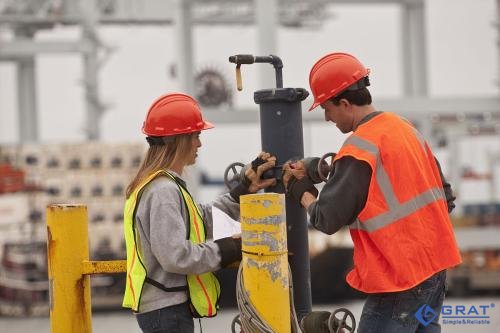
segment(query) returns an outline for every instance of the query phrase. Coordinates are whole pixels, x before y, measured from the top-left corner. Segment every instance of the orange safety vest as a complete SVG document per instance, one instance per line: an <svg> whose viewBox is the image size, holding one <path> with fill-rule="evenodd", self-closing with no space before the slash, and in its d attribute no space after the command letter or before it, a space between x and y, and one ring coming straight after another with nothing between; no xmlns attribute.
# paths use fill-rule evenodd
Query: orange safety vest
<svg viewBox="0 0 500 333"><path fill-rule="evenodd" d="M350 224L350 231L354 246L354 268L346 277L347 282L354 288L367 293L392 292L410 289L439 271L461 264L461 259L447 210L447 204L439 171L432 152L420 133L408 122L394 114L385 112L359 126L345 142L335 158L337 160L345 156L351 156L370 165L372 172L366 204L354 223Z"/></svg>

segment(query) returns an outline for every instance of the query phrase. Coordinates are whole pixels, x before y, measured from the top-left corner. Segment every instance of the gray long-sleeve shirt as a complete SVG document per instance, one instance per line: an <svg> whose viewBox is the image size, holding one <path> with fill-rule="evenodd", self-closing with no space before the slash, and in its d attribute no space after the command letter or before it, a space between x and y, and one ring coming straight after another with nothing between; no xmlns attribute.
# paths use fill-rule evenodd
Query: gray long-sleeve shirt
<svg viewBox="0 0 500 333"><path fill-rule="evenodd" d="M368 163L354 158L350 156L345 156L334 162L334 167L327 182L324 186L317 200L307 208L310 216L310 222L314 228L328 234L332 234L338 231L342 227L353 223L364 208L367 199L372 172L371 168ZM442 173L440 165L436 159L448 205L448 211L451 212L455 206L453 202L455 198L452 193L451 185L447 182ZM374 112L363 118L360 124L365 123L383 112Z"/></svg>
<svg viewBox="0 0 500 333"><path fill-rule="evenodd" d="M239 204L233 200L229 194L220 195L212 204L197 204L203 216L207 237L207 242L202 244L195 244L188 240L189 216L181 193L177 185L168 177L158 177L146 186L143 191L136 211L135 220L139 232L140 244L148 277L168 287L186 286L186 274L197 274L219 270L221 259L218 245L212 241L212 205L222 210L235 220L239 220ZM181 303L188 300L187 291L173 292L165 292L145 282L142 293L139 312L146 312ZM178 177L173 171L169 172Z"/></svg>

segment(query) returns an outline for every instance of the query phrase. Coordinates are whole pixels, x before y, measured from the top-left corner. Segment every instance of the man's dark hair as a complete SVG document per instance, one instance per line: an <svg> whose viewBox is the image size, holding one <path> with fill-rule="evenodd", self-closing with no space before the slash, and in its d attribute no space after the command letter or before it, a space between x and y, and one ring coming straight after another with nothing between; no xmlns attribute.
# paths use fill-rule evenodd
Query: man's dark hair
<svg viewBox="0 0 500 333"><path fill-rule="evenodd" d="M352 91L348 90L345 91L335 97L331 98L330 100L334 105L338 106L341 99L346 99L352 104L359 106L370 105L372 102L372 98L370 93L368 89L365 87L360 89Z"/></svg>

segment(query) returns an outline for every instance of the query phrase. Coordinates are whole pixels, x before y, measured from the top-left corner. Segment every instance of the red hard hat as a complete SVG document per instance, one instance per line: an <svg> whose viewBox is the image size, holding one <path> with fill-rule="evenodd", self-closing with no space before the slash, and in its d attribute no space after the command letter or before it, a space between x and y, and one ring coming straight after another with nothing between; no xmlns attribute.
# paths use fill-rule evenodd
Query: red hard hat
<svg viewBox="0 0 500 333"><path fill-rule="evenodd" d="M310 87L314 96L314 102L308 111L312 110L329 99L336 96L355 83L368 76L371 71L366 68L352 55L345 53L332 53L323 57L315 63L310 72L309 81Z"/></svg>
<svg viewBox="0 0 500 333"><path fill-rule="evenodd" d="M142 129L143 133L149 136L159 137L190 133L213 128L214 125L204 120L202 116L200 108L196 101L188 95L180 93L170 93L162 96L155 100L149 109Z"/></svg>

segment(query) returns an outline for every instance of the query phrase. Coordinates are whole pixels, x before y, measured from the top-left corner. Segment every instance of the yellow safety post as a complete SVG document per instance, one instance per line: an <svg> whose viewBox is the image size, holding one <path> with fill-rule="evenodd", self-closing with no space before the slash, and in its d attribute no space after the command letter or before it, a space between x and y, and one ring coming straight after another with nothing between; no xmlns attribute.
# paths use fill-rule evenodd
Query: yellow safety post
<svg viewBox="0 0 500 333"><path fill-rule="evenodd" d="M112 261L89 261L87 209L84 205L58 205L47 206L47 216L48 268L50 303L50 312L51 332L56 333L87 333L92 331L91 315L90 274L126 272L126 260Z"/></svg>
<svg viewBox="0 0 500 333"><path fill-rule="evenodd" d="M275 193L266 193L262 194L248 194L240 197L240 210L242 234L242 258L244 287L252 303L262 319L266 321L272 328L274 332L284 333L291 332L289 288L289 274L287 252L285 201L284 195Z"/></svg>
<svg viewBox="0 0 500 333"><path fill-rule="evenodd" d="M49 205L47 209L48 264L51 332L71 332L75 333L91 332L90 276L82 274L82 262L89 259L87 219L87 210L85 206L77 205Z"/></svg>

